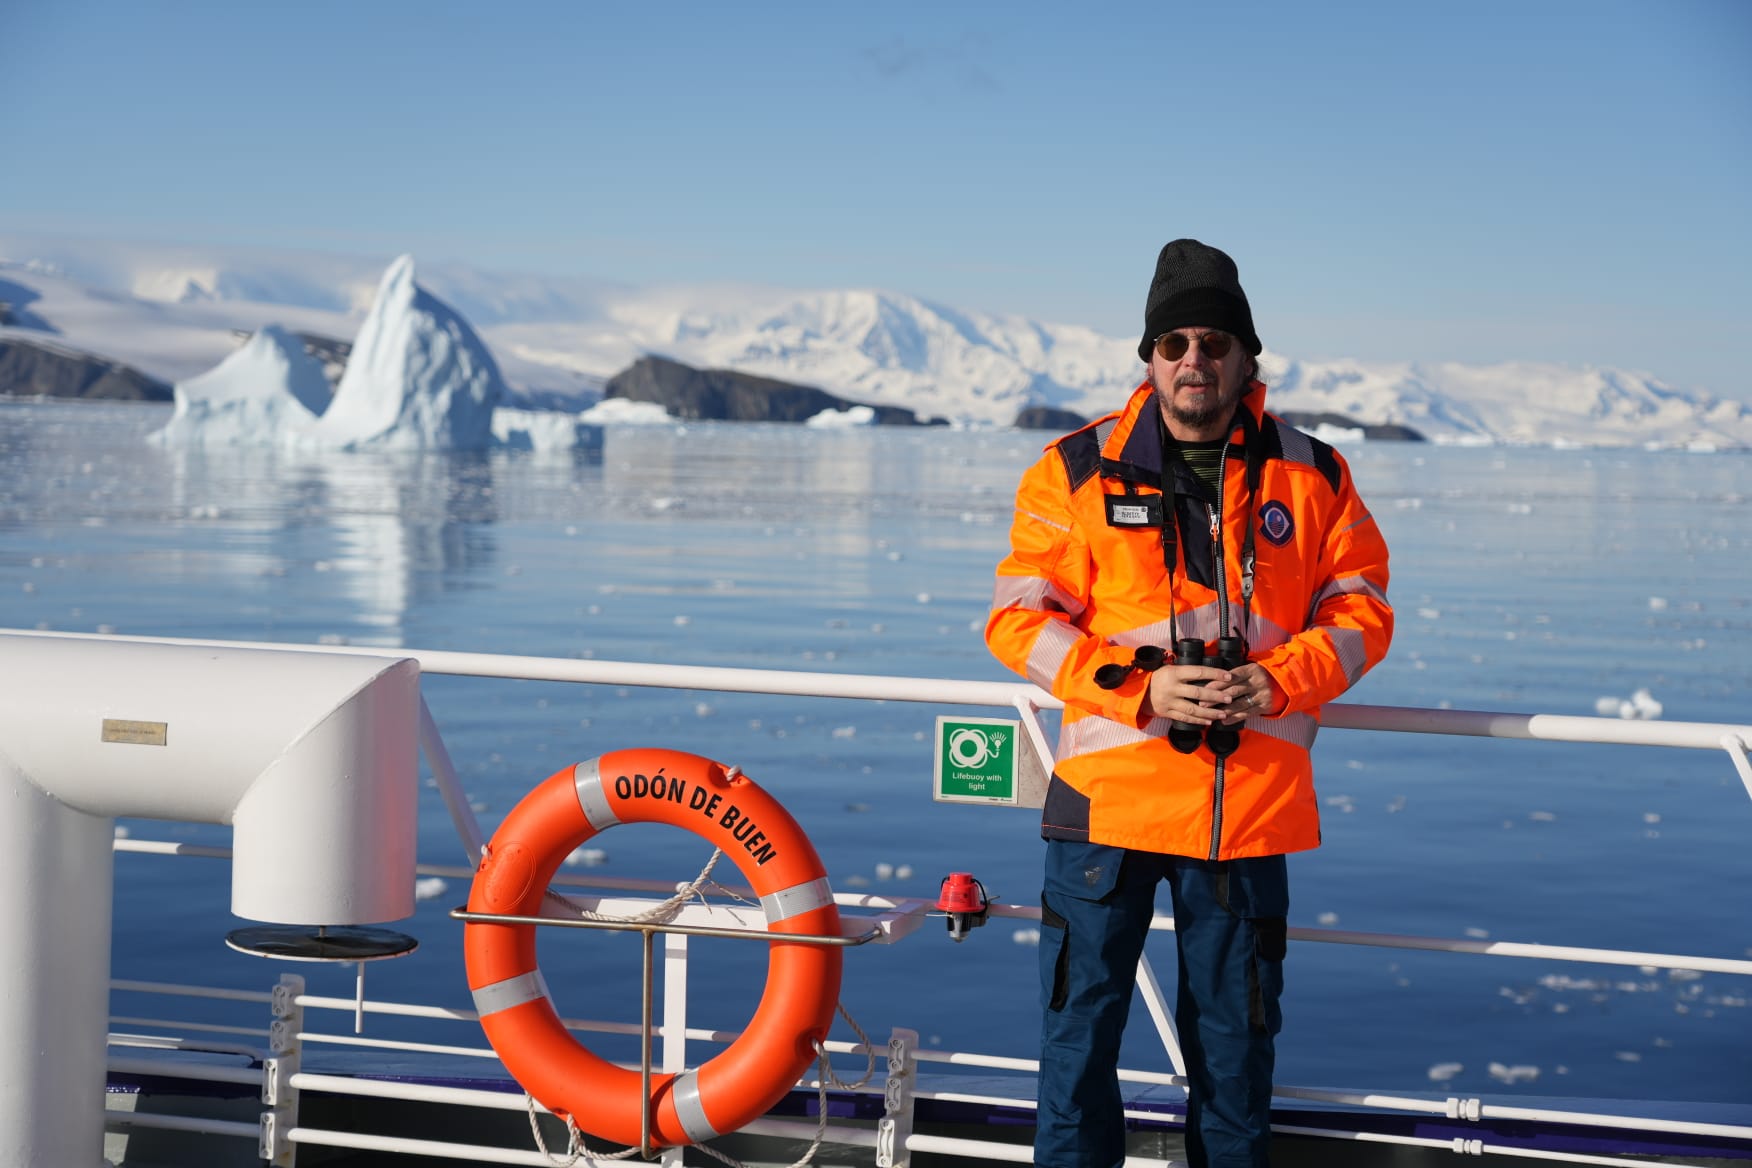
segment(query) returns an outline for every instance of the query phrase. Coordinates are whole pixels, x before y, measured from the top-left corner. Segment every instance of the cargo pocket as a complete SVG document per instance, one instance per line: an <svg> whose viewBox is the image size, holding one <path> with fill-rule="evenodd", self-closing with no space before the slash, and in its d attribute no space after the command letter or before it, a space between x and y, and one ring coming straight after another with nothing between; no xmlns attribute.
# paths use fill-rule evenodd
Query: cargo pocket
<svg viewBox="0 0 1752 1168"><path fill-rule="evenodd" d="M1092 913L1078 911L1082 902L1098 902L1109 896L1117 885L1125 851L1119 847L1054 839L1048 842L1041 902L1041 956L1042 1000L1046 1010L1061 1011L1069 998L1070 984L1068 935L1080 916L1086 928Z"/></svg>
<svg viewBox="0 0 1752 1168"><path fill-rule="evenodd" d="M1041 901L1040 967L1042 978L1042 1002L1045 1009L1056 1012L1062 1009L1068 997L1067 963L1068 953L1065 943L1068 924L1064 917L1053 910L1043 893Z"/></svg>
<svg viewBox="0 0 1752 1168"><path fill-rule="evenodd" d="M1255 1033L1277 1034L1281 1028L1280 1000L1283 982L1283 962L1287 954L1287 920L1288 900L1287 865L1283 855L1232 860L1218 879L1218 898L1233 915L1245 920L1253 941L1248 958L1248 1024Z"/></svg>

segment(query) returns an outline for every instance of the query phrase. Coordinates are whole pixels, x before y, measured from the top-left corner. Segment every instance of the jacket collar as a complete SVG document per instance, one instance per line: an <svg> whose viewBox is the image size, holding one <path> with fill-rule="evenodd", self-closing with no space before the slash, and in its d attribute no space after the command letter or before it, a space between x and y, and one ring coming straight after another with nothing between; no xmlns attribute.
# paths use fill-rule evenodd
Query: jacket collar
<svg viewBox="0 0 1752 1168"><path fill-rule="evenodd" d="M1153 386L1146 380L1131 396L1102 448L1102 461L1115 463L1137 474L1149 476L1145 481L1159 481L1162 465L1162 445L1160 439L1160 403ZM1239 407L1251 413L1256 433L1263 418L1265 390L1264 384L1254 380L1241 399ZM1245 441L1245 431L1238 422L1231 431L1230 441L1239 447Z"/></svg>

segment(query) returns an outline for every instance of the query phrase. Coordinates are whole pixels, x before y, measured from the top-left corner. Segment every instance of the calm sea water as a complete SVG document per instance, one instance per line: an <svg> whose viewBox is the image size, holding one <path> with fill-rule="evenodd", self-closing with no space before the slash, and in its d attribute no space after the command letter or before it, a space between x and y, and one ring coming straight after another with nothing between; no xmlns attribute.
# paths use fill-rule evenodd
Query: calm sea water
<svg viewBox="0 0 1752 1168"><path fill-rule="evenodd" d="M612 429L597 456L283 456L255 451L162 452L140 441L168 415L164 407L0 403L0 627L362 645L1008 681L979 638L1018 476L1043 443L1039 434L711 425ZM1469 449L1380 444L1346 451L1392 547L1399 628L1391 656L1349 696L1357 702L1586 715L1645 688L1671 720L1752 723L1752 458L1671 453ZM1316 748L1326 845L1293 859L1292 924L1735 957L1752 956L1752 803L1724 753L1506 742L1326 730ZM934 707L427 677L424 690L486 830L548 773L611 748L670 745L740 764L796 813L826 861L835 886L928 897L948 870L971 870L1005 900L1035 901L1040 851L1032 812L934 805L929 798L932 719ZM1298 944L1292 948L1278 1081L1381 1088L1742 1100L1752 1098L1752 982L1742 977ZM940 1047L1034 1054L1035 952L1015 922L998 921L959 946L933 934L849 953L843 1000L872 1035L909 1025ZM275 971L220 944L231 919L224 862L118 858L115 976L265 986ZM637 946L625 938L543 938L543 967L564 1013L636 1019ZM456 881L400 926L421 938L416 956L373 967L370 993L466 1008L458 927L444 913L467 895ZM734 1028L746 1021L765 962L759 946L719 942L696 973L695 1024ZM606 874L687 879L707 858L703 844L656 828L621 828L600 838ZM422 860L460 863L462 852L435 791L422 793ZM130 821L134 836L226 842L224 828ZM1128 1041L1133 1065L1167 1067L1140 1009ZM313 991L351 996L352 969L304 968ZM1172 939L1152 942L1160 977L1172 985ZM438 1041L479 1044L479 1034L452 1027ZM372 1021L373 1033L414 1034L410 1024Z"/></svg>

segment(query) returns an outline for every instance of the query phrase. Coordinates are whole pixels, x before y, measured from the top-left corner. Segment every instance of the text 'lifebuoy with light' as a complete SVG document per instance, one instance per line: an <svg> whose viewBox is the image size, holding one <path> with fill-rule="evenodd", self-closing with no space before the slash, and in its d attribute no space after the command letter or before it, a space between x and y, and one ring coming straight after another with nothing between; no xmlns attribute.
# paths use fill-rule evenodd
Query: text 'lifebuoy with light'
<svg viewBox="0 0 1752 1168"><path fill-rule="evenodd" d="M654 1146L695 1143L738 1129L762 1115L787 1092L815 1057L814 1044L826 1038L838 998L843 954L838 947L782 940L783 935L839 935L839 916L821 861L797 822L758 784L712 760L677 750L641 749L611 752L556 773L530 792L498 827L472 883L469 911L518 916L541 916L544 893L563 859L583 842L618 822L667 823L693 832L729 855L759 896L772 940L765 989L749 1025L724 1051L694 1071L651 1075L651 1139ZM536 962L534 925L469 922L464 929L468 982L489 1041L515 1079L537 1100L587 1133L632 1146L641 1143L641 1074L613 1065L578 1042L562 1025Z"/></svg>

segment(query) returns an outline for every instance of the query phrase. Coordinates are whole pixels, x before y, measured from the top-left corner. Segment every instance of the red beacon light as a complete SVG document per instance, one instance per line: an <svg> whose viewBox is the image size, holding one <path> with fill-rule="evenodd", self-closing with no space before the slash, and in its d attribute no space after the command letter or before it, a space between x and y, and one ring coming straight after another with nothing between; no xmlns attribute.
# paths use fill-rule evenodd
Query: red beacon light
<svg viewBox="0 0 1752 1168"><path fill-rule="evenodd" d="M982 885L971 873L951 872L942 882L935 912L928 915L945 915L948 930L953 940L959 942L963 940L968 930L986 924L991 899Z"/></svg>

